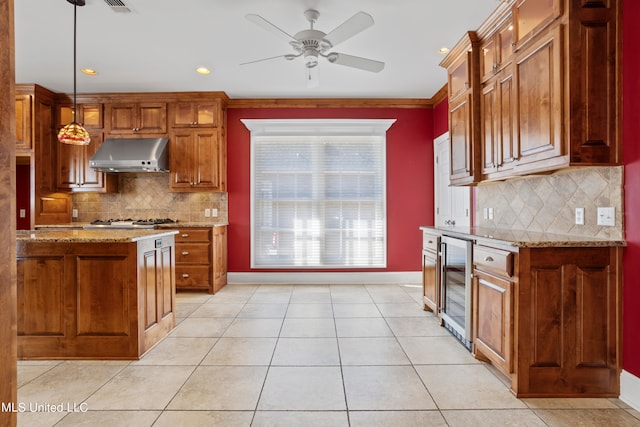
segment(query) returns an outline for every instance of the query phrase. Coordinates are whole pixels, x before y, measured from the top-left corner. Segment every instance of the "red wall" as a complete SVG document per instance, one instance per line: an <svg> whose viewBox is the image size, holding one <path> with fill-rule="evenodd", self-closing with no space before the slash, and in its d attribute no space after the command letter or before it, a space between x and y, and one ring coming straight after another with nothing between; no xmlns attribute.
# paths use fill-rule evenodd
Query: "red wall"
<svg viewBox="0 0 640 427"><path fill-rule="evenodd" d="M418 226L433 224L433 109L312 109L229 109L227 113L229 237L229 250L228 267L230 272L258 271L250 269L250 133L239 120L244 118L261 119L294 118L340 118L397 119L387 133L387 268L382 271L421 271L421 255L422 241Z"/></svg>
<svg viewBox="0 0 640 427"><path fill-rule="evenodd" d="M16 165L16 229L21 230L30 229L30 165ZM20 209L25 209L26 213L25 218L20 218L19 213Z"/></svg>
<svg viewBox="0 0 640 427"><path fill-rule="evenodd" d="M448 97L443 100L434 107L434 137L437 137L448 131L448 111L449 107L448 102Z"/></svg>
<svg viewBox="0 0 640 427"><path fill-rule="evenodd" d="M640 79L640 58L637 53L640 46L640 0L625 0L623 5L624 9L623 20L623 115L622 120L623 142L623 156L625 168L624 182L625 228L627 247L624 252L623 265L624 284L623 295L623 367L627 371L640 378L640 311L637 306L640 301L640 235L640 135L638 127L640 120Z"/></svg>

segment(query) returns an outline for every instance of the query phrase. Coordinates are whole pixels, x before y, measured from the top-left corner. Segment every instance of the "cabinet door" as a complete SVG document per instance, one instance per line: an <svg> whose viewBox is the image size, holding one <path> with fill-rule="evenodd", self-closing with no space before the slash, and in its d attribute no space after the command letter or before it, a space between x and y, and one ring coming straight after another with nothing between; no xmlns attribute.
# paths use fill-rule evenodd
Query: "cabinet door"
<svg viewBox="0 0 640 427"><path fill-rule="evenodd" d="M494 365L507 374L513 373L513 336L514 332L513 311L513 282L474 270L473 291L474 300L473 309L473 337L474 353L479 352L492 361Z"/></svg>
<svg viewBox="0 0 640 427"><path fill-rule="evenodd" d="M228 261L227 252L227 227L223 226L218 227L214 227L213 240L213 247L214 252L213 256L214 260L213 269L213 292L216 293L227 284L227 265Z"/></svg>
<svg viewBox="0 0 640 427"><path fill-rule="evenodd" d="M516 32L515 36L515 49L519 50L546 27L562 14L562 4L561 0L518 0L514 6L514 19Z"/></svg>
<svg viewBox="0 0 640 427"><path fill-rule="evenodd" d="M512 170L516 157L516 148L514 100L514 87L512 67L510 66L501 71L497 79L498 93L498 111L497 116L498 124L497 129L498 135L497 144L497 161L498 171L503 173Z"/></svg>
<svg viewBox="0 0 640 427"><path fill-rule="evenodd" d="M449 74L449 100L452 100L467 91L471 87L470 76L470 63L468 54L464 54L458 62L459 63L453 65Z"/></svg>
<svg viewBox="0 0 640 427"><path fill-rule="evenodd" d="M56 185L58 189L63 191L75 188L80 185L82 172L80 163L83 157L83 153L84 147L78 145L58 144L57 149L57 174Z"/></svg>
<svg viewBox="0 0 640 427"><path fill-rule="evenodd" d="M481 94L481 107L482 129L481 133L482 167L482 172L483 176L496 171L498 162L497 152L498 140L498 120L500 108L498 102L497 79L494 79L483 86Z"/></svg>
<svg viewBox="0 0 640 427"><path fill-rule="evenodd" d="M166 103L159 102L157 103L150 102L148 103L133 103L111 104L109 109L110 111L110 133L117 134L133 134L137 133L158 134L166 133L167 126Z"/></svg>
<svg viewBox="0 0 640 427"><path fill-rule="evenodd" d="M210 131L198 131L194 132L194 157L193 161L194 171L194 186L201 189L207 189L216 190L220 189L219 153L220 149L220 139L218 131L214 129Z"/></svg>
<svg viewBox="0 0 640 427"><path fill-rule="evenodd" d="M423 296L424 309L433 312L437 314L438 310L439 293L438 280L438 267L437 256L435 252L423 250L422 255Z"/></svg>
<svg viewBox="0 0 640 427"><path fill-rule="evenodd" d="M562 143L562 129L564 118L564 114L562 106L562 54L563 48L561 27L558 27L538 43L520 54L514 64L516 84L515 93L518 129L518 163L519 173L527 172L554 167L554 163L548 160L567 154ZM532 164L541 160L543 164Z"/></svg>
<svg viewBox="0 0 640 427"><path fill-rule="evenodd" d="M170 139L170 185L173 190L187 190L191 188L193 181L193 173L192 160L194 156L194 143L193 141L194 135L193 131L186 130L178 132L172 132Z"/></svg>
<svg viewBox="0 0 640 427"><path fill-rule="evenodd" d="M137 110L138 117L137 121L136 132L153 133L167 133L167 122L166 103L142 103L138 105L138 112Z"/></svg>
<svg viewBox="0 0 640 427"><path fill-rule="evenodd" d="M31 95L15 95L15 108L16 130L16 150L29 150L32 148L31 129Z"/></svg>
<svg viewBox="0 0 640 427"><path fill-rule="evenodd" d="M171 158L170 175L171 189L175 191L222 191L221 184L220 159L221 141L220 131L216 129L203 130L189 130L173 132L170 139Z"/></svg>
<svg viewBox="0 0 640 427"><path fill-rule="evenodd" d="M469 94L450 106L450 180L452 185L456 185L469 183L473 181L472 158L472 102L471 95Z"/></svg>
<svg viewBox="0 0 640 427"><path fill-rule="evenodd" d="M135 131L136 126L137 128L137 118L136 114L137 110L137 105L134 103L129 103L127 104L113 104L109 106L110 116L110 133L125 133L129 134Z"/></svg>
<svg viewBox="0 0 640 427"><path fill-rule="evenodd" d="M172 127L215 127L219 125L217 118L220 107L218 102L212 101L214 102L178 102L173 104L172 109Z"/></svg>

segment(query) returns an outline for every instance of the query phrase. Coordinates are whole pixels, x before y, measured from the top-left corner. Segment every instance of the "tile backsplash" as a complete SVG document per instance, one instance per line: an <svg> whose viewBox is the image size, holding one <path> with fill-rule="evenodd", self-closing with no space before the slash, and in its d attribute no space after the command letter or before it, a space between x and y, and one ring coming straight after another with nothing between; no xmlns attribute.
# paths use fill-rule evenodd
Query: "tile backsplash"
<svg viewBox="0 0 640 427"><path fill-rule="evenodd" d="M476 190L476 225L484 227L591 236L614 239L623 239L623 166L617 167L595 167L563 170L549 175L532 176L479 185ZM597 225L597 207L615 207L615 226L605 226ZM575 208L584 208L584 225L575 225ZM485 208L493 208L493 220L484 219Z"/></svg>
<svg viewBox="0 0 640 427"><path fill-rule="evenodd" d="M183 193L169 192L168 174L159 173L124 173L119 175L119 193L111 194L85 193L74 194L72 198L73 208L78 210L78 218L73 221L88 222L98 219L123 218L141 219L148 218L169 218L185 222L201 222L228 223L228 201L227 193L211 192ZM205 209L218 209L218 217L205 217Z"/></svg>

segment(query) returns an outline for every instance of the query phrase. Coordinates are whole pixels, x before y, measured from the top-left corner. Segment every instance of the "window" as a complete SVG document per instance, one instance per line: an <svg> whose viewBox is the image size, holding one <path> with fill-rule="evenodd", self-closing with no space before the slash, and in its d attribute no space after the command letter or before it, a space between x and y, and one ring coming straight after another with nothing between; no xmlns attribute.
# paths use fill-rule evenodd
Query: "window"
<svg viewBox="0 0 640 427"><path fill-rule="evenodd" d="M386 131L395 120L242 120L251 131L251 229L252 268L369 268L386 266L386 248L385 163Z"/></svg>

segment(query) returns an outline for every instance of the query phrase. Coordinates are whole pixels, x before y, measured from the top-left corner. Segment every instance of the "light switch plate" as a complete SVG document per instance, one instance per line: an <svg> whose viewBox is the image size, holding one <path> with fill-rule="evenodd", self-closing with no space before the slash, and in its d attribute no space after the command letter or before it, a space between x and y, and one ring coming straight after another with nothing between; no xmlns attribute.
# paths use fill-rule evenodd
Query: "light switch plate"
<svg viewBox="0 0 640 427"><path fill-rule="evenodd" d="M488 218L489 220L493 220L494 218L494 209L492 208L488 208Z"/></svg>
<svg viewBox="0 0 640 427"><path fill-rule="evenodd" d="M575 208L575 224L578 225L584 225L584 208Z"/></svg>
<svg viewBox="0 0 640 427"><path fill-rule="evenodd" d="M217 208L213 208L212 211L212 217L218 217L218 210Z"/></svg>
<svg viewBox="0 0 640 427"><path fill-rule="evenodd" d="M26 209L20 209L19 212L19 217L22 218L26 218Z"/></svg>
<svg viewBox="0 0 640 427"><path fill-rule="evenodd" d="M605 226L615 226L615 207L597 207L597 224Z"/></svg>
<svg viewBox="0 0 640 427"><path fill-rule="evenodd" d="M207 208L205 208L204 215L204 216L208 218L209 217L211 217L211 209Z"/></svg>
<svg viewBox="0 0 640 427"><path fill-rule="evenodd" d="M78 218L78 209L72 209L72 217L74 218Z"/></svg>

